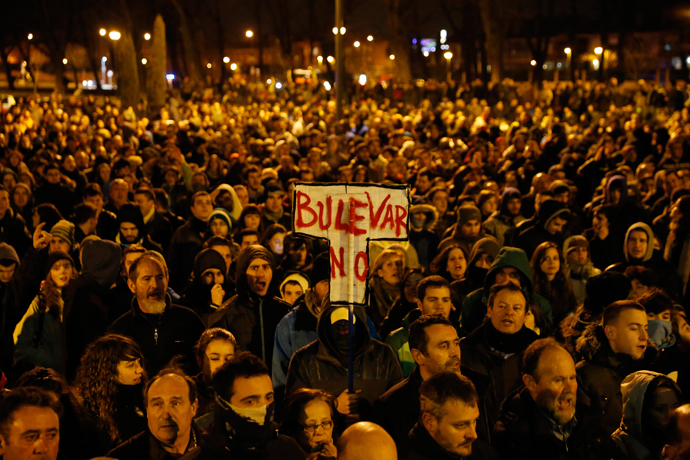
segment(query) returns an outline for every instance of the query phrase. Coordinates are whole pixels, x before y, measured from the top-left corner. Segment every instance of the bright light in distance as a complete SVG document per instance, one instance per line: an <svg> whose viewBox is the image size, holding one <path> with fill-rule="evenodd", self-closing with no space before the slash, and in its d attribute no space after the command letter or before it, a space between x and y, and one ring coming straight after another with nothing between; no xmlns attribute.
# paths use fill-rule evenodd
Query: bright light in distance
<svg viewBox="0 0 690 460"><path fill-rule="evenodd" d="M447 37L447 31L444 29L443 28L440 32L440 37Z"/></svg>
<svg viewBox="0 0 690 460"><path fill-rule="evenodd" d="M392 53L389 57L390 60L395 60L395 55L393 54Z"/></svg>
<svg viewBox="0 0 690 460"><path fill-rule="evenodd" d="M360 47L360 43L359 41L355 41L353 45L354 45L355 49L356 48Z"/></svg>
<svg viewBox="0 0 690 460"><path fill-rule="evenodd" d="M445 53L444 52L444 57L448 60L449 60L453 57L453 53L449 51Z"/></svg>
<svg viewBox="0 0 690 460"><path fill-rule="evenodd" d="M272 79L267 79L266 84L271 85L272 83Z"/></svg>
<svg viewBox="0 0 690 460"><path fill-rule="evenodd" d="M67 58L63 58L62 62L65 66L68 62Z"/></svg>
<svg viewBox="0 0 690 460"><path fill-rule="evenodd" d="M237 70L237 64L233 63L233 65L232 63L230 67L233 71Z"/></svg>
<svg viewBox="0 0 690 460"><path fill-rule="evenodd" d="M275 87L276 89L280 89L282 88L282 84L280 82L276 82Z"/></svg>
<svg viewBox="0 0 690 460"><path fill-rule="evenodd" d="M603 48L601 47L597 47L594 49L594 53L598 55L602 54L603 50Z"/></svg>
<svg viewBox="0 0 690 460"><path fill-rule="evenodd" d="M429 52L428 51L424 51L423 53L424 57L428 57L429 56Z"/></svg>
<svg viewBox="0 0 690 460"><path fill-rule="evenodd" d="M343 35L346 33L346 29L345 27L341 27L340 30L340 34Z"/></svg>
<svg viewBox="0 0 690 460"><path fill-rule="evenodd" d="M32 40L33 38L33 34L31 33L29 33L27 37L29 39L27 40Z"/></svg>
<svg viewBox="0 0 690 460"><path fill-rule="evenodd" d="M227 64L228 63L230 62L230 58L226 56L223 58L223 62Z"/></svg>
<svg viewBox="0 0 690 460"><path fill-rule="evenodd" d="M108 77L112 77L113 76L113 72L112 70L108 70L107 73L106 73Z"/></svg>
<svg viewBox="0 0 690 460"><path fill-rule="evenodd" d="M332 64L335 60L333 56L328 56L327 59L328 62Z"/></svg>
<svg viewBox="0 0 690 460"><path fill-rule="evenodd" d="M254 34L253 31L249 30L247 30L245 34L247 38L252 38Z"/></svg>
<svg viewBox="0 0 690 460"><path fill-rule="evenodd" d="M106 29L102 28L99 31L100 36L105 36L107 32Z"/></svg>
<svg viewBox="0 0 690 460"><path fill-rule="evenodd" d="M571 54L572 51L570 47L566 47L564 50L565 54Z"/></svg>
<svg viewBox="0 0 690 460"><path fill-rule="evenodd" d="M361 74L359 77L358 81L360 85L364 86L367 82L367 77L365 74Z"/></svg>
<svg viewBox="0 0 690 460"><path fill-rule="evenodd" d="M102 62L107 62L108 58L107 60L107 57L103 56L102 58Z"/></svg>
<svg viewBox="0 0 690 460"><path fill-rule="evenodd" d="M599 60L597 59L593 59L592 63L595 68L598 68L599 64Z"/></svg>
<svg viewBox="0 0 690 460"><path fill-rule="evenodd" d="M211 69L212 68L212 64L210 63L208 63L207 66L208 69Z"/></svg>
<svg viewBox="0 0 690 460"><path fill-rule="evenodd" d="M121 37L121 36L120 32L114 31L113 31L109 33L109 38L116 41L120 39Z"/></svg>
<svg viewBox="0 0 690 460"><path fill-rule="evenodd" d="M536 66L537 63L536 60L531 60L530 63L531 66Z"/></svg>
<svg viewBox="0 0 690 460"><path fill-rule="evenodd" d="M175 75L173 74L166 74L166 80L171 81L175 79Z"/></svg>
<svg viewBox="0 0 690 460"><path fill-rule="evenodd" d="M337 35L338 33L338 29L337 27L333 27L332 31L334 35Z"/></svg>
<svg viewBox="0 0 690 460"><path fill-rule="evenodd" d="M141 63L144 65L146 65L148 61L147 60L146 58L142 58Z"/></svg>
<svg viewBox="0 0 690 460"><path fill-rule="evenodd" d="M317 60L320 65L323 61L323 56L319 56L321 55L317 56Z"/></svg>
<svg viewBox="0 0 690 460"><path fill-rule="evenodd" d="M326 80L323 84L325 89L328 91L332 90L331 89L331 84L327 81Z"/></svg>
<svg viewBox="0 0 690 460"><path fill-rule="evenodd" d="M150 33L145 33L144 36L145 40L147 40L147 41L151 39L151 37Z"/></svg>
<svg viewBox="0 0 690 460"><path fill-rule="evenodd" d="M371 35L370 34L367 38L367 41L371 42L372 40L373 42L374 37Z"/></svg>

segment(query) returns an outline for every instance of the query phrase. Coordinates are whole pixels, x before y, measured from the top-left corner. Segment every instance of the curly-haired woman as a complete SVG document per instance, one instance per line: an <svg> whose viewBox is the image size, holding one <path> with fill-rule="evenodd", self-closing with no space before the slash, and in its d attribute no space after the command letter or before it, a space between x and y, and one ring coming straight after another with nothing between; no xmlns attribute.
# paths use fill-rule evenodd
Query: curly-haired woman
<svg viewBox="0 0 690 460"><path fill-rule="evenodd" d="M82 358L75 383L84 406L96 420L98 427L103 435L103 443L111 449L123 441L147 429L147 420L144 412L143 391L147 379L143 366L143 357L138 345L129 338L114 334L108 334L94 341L88 348Z"/></svg>

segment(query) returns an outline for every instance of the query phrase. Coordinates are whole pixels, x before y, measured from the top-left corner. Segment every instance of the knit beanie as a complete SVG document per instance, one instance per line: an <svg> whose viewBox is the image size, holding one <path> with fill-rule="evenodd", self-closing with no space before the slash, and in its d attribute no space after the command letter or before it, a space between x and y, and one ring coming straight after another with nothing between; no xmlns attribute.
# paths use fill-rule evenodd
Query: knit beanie
<svg viewBox="0 0 690 460"><path fill-rule="evenodd" d="M287 276L280 285L279 291L282 293L284 287L288 282L293 281L298 283L301 287L304 293L309 289L310 285L309 279L303 274L299 272L294 272Z"/></svg>
<svg viewBox="0 0 690 460"><path fill-rule="evenodd" d="M224 221L228 227L228 233L230 234L232 231L232 222L230 216L227 211L223 208L215 208L210 215L208 222L209 230L211 226L212 221L216 219L220 219Z"/></svg>
<svg viewBox="0 0 690 460"><path fill-rule="evenodd" d="M10 261L16 263L19 267L20 261L17 254L15 250L12 246L8 244L3 242L4 243L0 243L0 263L3 261Z"/></svg>
<svg viewBox="0 0 690 460"><path fill-rule="evenodd" d="M476 220L480 222L483 220L482 217L481 212L476 206L470 205L462 205L458 210L458 219L457 224L459 228L471 220Z"/></svg>
<svg viewBox="0 0 690 460"><path fill-rule="evenodd" d="M330 280L330 268L329 252L323 252L315 257L312 265L312 269L310 274L310 278L313 286L314 285L323 280Z"/></svg>
<svg viewBox="0 0 690 460"><path fill-rule="evenodd" d="M226 271L226 264L224 259L221 254L211 248L207 248L198 253L194 261L194 278L199 279L207 269L217 269L221 271L221 273L225 275Z"/></svg>
<svg viewBox="0 0 690 460"><path fill-rule="evenodd" d="M589 249L589 244L586 238L580 235L576 235L568 239L568 244L566 250L566 255L575 250L576 248L581 247Z"/></svg>
<svg viewBox="0 0 690 460"><path fill-rule="evenodd" d="M57 237L69 243L72 248L75 243L75 225L67 220L60 220L51 229L50 233L53 237Z"/></svg>
<svg viewBox="0 0 690 460"><path fill-rule="evenodd" d="M59 261L64 260L68 260L71 264L73 268L75 266L74 262L71 256L64 252L57 251L55 252L51 252L48 257L45 267L44 276L47 276L51 269L54 264Z"/></svg>

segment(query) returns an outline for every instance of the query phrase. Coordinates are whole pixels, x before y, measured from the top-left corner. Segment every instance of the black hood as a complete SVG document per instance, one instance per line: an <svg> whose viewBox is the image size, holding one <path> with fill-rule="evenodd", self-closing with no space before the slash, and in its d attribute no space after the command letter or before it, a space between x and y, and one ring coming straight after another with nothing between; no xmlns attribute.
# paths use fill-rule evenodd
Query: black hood
<svg viewBox="0 0 690 460"><path fill-rule="evenodd" d="M343 305L333 305L327 304L324 309L319 318L317 329L318 340L325 346L331 356L336 357L342 357L338 351L335 338L332 331L331 322L331 317L333 312L340 308L348 309L348 307ZM355 355L361 354L369 344L370 338L367 326L367 317L364 307L360 306L354 306L354 313L356 320L354 325L355 333Z"/></svg>
<svg viewBox="0 0 690 460"><path fill-rule="evenodd" d="M272 272L272 277L267 295L271 295L271 292L276 280L276 267L275 258L269 250L260 245L253 245L246 248L240 252L237 262L236 275L237 294L242 298L248 298L251 292L248 286L246 271L252 260L259 258L268 261L271 267Z"/></svg>

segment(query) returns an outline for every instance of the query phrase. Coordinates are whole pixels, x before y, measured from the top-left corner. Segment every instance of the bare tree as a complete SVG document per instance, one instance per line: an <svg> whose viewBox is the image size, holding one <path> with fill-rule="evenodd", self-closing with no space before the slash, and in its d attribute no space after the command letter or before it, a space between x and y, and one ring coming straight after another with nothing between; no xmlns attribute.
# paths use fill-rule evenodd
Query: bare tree
<svg viewBox="0 0 690 460"><path fill-rule="evenodd" d="M147 68L147 72L146 84L148 100L148 107L151 114L156 113L165 105L166 79L167 61L165 24L161 15L157 15L154 22L151 51Z"/></svg>

